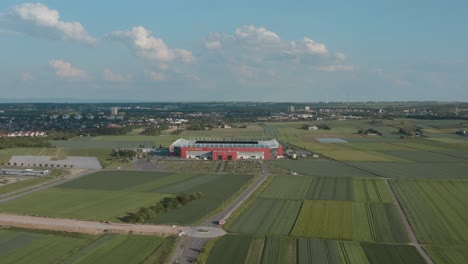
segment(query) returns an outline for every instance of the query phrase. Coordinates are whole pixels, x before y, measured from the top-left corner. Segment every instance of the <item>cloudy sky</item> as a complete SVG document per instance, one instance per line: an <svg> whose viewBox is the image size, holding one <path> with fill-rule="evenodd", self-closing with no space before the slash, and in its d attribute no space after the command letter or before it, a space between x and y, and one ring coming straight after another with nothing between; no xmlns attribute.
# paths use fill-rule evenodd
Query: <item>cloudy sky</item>
<svg viewBox="0 0 468 264"><path fill-rule="evenodd" d="M468 1L397 0L387 1L242 1L123 1L57 0L34 2L1 0L0 8L0 98L63 98L156 101L296 101L307 102L324 101L415 100L468 101Z"/></svg>

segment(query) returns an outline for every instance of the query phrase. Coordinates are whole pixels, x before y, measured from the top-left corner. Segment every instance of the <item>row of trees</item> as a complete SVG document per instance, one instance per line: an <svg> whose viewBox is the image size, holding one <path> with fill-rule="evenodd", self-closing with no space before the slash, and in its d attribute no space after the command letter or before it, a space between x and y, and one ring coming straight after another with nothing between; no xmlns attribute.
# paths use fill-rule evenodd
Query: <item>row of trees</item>
<svg viewBox="0 0 468 264"><path fill-rule="evenodd" d="M331 128L326 124L316 124L315 127L316 125L318 129L326 130L330 130ZM314 126L314 124L305 124L301 126L302 129L309 130L309 126L310 127Z"/></svg>
<svg viewBox="0 0 468 264"><path fill-rule="evenodd" d="M358 130L358 133L361 134L367 135L372 134L376 134L381 136L382 134L378 131L372 128L368 128L370 129L362 129Z"/></svg>
<svg viewBox="0 0 468 264"><path fill-rule="evenodd" d="M44 137L3 137L1 138L0 139L0 149L12 148L19 147L46 148L52 147L51 143L50 143L48 138Z"/></svg>
<svg viewBox="0 0 468 264"><path fill-rule="evenodd" d="M180 206L184 206L192 201L196 200L205 196L202 192L196 192L198 193L186 194L180 194L173 198L171 197L166 197L155 205L154 206L144 207L140 208L138 212L134 213L130 213L122 219L124 222L133 223L144 223L149 220L157 216L165 213Z"/></svg>

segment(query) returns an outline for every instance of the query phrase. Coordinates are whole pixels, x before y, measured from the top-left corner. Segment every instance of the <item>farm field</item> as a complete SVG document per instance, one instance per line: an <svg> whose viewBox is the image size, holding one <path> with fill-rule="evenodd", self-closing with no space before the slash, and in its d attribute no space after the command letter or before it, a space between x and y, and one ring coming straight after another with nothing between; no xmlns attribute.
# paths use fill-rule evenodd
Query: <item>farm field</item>
<svg viewBox="0 0 468 264"><path fill-rule="evenodd" d="M225 165L224 172L236 174L237 173L244 174L242 173L253 174L262 174L263 170L262 165L259 161L254 161L245 160L241 161L225 161Z"/></svg>
<svg viewBox="0 0 468 264"><path fill-rule="evenodd" d="M432 245L430 246L425 246L424 248L432 258L436 264L465 264L468 259L468 245L440 245L436 246Z"/></svg>
<svg viewBox="0 0 468 264"><path fill-rule="evenodd" d="M190 224L203 218L206 212L210 212L215 209L231 196L254 176L246 175L214 174L209 175L199 174L183 174L125 171L103 171L83 177L65 184L26 196L0 205L0 211L22 214L57 217L67 217L92 220L105 220L118 221L128 213L137 211L140 207L153 205L163 198L172 196L181 193L203 192L206 196L183 207L169 212L153 220L158 223Z"/></svg>
<svg viewBox="0 0 468 264"><path fill-rule="evenodd" d="M292 236L321 238L328 239L385 242L405 242L409 240L400 218L393 204L377 203L364 203L341 201L314 201L306 200L303 204L295 224L291 232Z"/></svg>
<svg viewBox="0 0 468 264"><path fill-rule="evenodd" d="M172 239L152 236L126 235L107 234L105 235L88 235L71 233L11 228L7 230L0 230L0 257L3 263L22 263L26 264L33 263L98 263L140 263L153 255L159 254L158 257L162 257L158 251L163 243L170 243Z"/></svg>
<svg viewBox="0 0 468 264"><path fill-rule="evenodd" d="M466 220L468 217L468 181L462 180L392 180L391 184L416 234L418 241L427 244L451 244L458 245L463 244L468 245L468 224Z"/></svg>
<svg viewBox="0 0 468 264"><path fill-rule="evenodd" d="M467 162L468 159L466 159L437 153L424 151L379 151L382 153L410 161L414 162L429 163L460 163Z"/></svg>
<svg viewBox="0 0 468 264"><path fill-rule="evenodd" d="M323 150L318 152L324 156L337 160L344 161L364 161L387 162L409 162L408 160L395 156L385 154L381 152L373 151L346 150Z"/></svg>
<svg viewBox="0 0 468 264"><path fill-rule="evenodd" d="M336 177L315 177L287 175L289 176L274 176L273 182L260 195L259 197L281 199L290 199L301 200L305 199L312 200L338 200L349 201L372 202L382 202L393 203L392 197L385 183L382 179L364 178Z"/></svg>
<svg viewBox="0 0 468 264"><path fill-rule="evenodd" d="M225 138L229 137L242 138L264 138L264 133L263 128L258 125L254 123L247 123L247 128L214 128L210 130L186 130L182 132L179 136L185 138L196 137L207 138L205 137L214 138Z"/></svg>
<svg viewBox="0 0 468 264"><path fill-rule="evenodd" d="M240 216L240 217L230 224L226 225L226 229L232 232L238 233L255 234L267 234L288 235L295 221L303 201L291 200L285 200L271 199L257 198Z"/></svg>
<svg viewBox="0 0 468 264"><path fill-rule="evenodd" d="M218 173L221 165L221 161L214 161L192 160L152 160L151 163L153 165L159 170L163 171L178 172L183 172L204 173L202 172L209 173Z"/></svg>
<svg viewBox="0 0 468 264"><path fill-rule="evenodd" d="M309 263L342 264L398 263L413 264L421 264L425 263L414 247L406 245L375 244L354 242L300 238L265 236L227 235L218 240L210 254L207 263L246 263L250 264L291 263L305 264Z"/></svg>
<svg viewBox="0 0 468 264"><path fill-rule="evenodd" d="M0 186L0 195L4 194L18 190L31 186L38 184L45 183L45 182L53 180L53 178L51 177L29 177L25 180L22 180L18 182L10 183L6 185Z"/></svg>
<svg viewBox="0 0 468 264"><path fill-rule="evenodd" d="M272 168L279 167L287 172L292 171L302 175L315 176L325 176L348 177L375 177L374 175L358 169L339 163L335 161L323 160L316 160L312 161L306 160L301 161L291 160L272 160L267 162L268 166Z"/></svg>
<svg viewBox="0 0 468 264"><path fill-rule="evenodd" d="M463 163L422 163L418 162L404 163L374 162L345 162L351 165L372 173L390 178L417 178L438 179L461 178L468 178L468 171Z"/></svg>

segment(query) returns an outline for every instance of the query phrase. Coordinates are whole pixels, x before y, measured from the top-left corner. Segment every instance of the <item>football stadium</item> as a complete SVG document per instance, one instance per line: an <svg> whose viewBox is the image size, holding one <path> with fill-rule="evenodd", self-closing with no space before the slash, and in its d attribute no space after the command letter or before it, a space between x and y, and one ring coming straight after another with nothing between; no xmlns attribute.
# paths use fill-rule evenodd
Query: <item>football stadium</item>
<svg viewBox="0 0 468 264"><path fill-rule="evenodd" d="M283 158L283 148L276 139L265 140L263 139L187 139L180 138L170 145L169 152L169 156L178 156L182 158L195 159L218 160L239 160L252 159L265 160Z"/></svg>

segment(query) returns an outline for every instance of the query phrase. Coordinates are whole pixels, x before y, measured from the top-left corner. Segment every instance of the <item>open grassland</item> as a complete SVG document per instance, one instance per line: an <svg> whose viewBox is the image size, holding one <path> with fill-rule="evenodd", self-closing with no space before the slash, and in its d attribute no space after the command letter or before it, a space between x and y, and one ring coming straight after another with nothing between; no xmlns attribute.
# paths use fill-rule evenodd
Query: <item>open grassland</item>
<svg viewBox="0 0 468 264"><path fill-rule="evenodd" d="M301 210L294 226L291 232L293 236L348 240L365 241L388 242L404 242L408 241L407 235L400 218L393 204L373 203L365 203L334 201L312 201L306 200L303 204Z"/></svg>
<svg viewBox="0 0 468 264"><path fill-rule="evenodd" d="M400 202L417 237L419 242L430 244L468 244L468 181L460 180L392 180L391 183Z"/></svg>
<svg viewBox="0 0 468 264"><path fill-rule="evenodd" d="M464 264L468 262L468 245L441 245L435 246L425 246L424 248L436 264Z"/></svg>
<svg viewBox="0 0 468 264"><path fill-rule="evenodd" d="M257 198L241 216L233 222L228 224L226 228L230 231L238 233L257 234L269 234L288 235L296 219L297 215L303 202L294 200L282 200Z"/></svg>
<svg viewBox="0 0 468 264"><path fill-rule="evenodd" d="M378 162L346 162L351 165L384 177L393 178L438 178L442 179L453 178L468 178L468 171L462 163L400 163Z"/></svg>
<svg viewBox="0 0 468 264"><path fill-rule="evenodd" d="M202 192L206 196L185 206L169 212L150 221L157 223L191 224L201 219L208 213L220 206L250 180L253 176L249 175L213 174L184 174L130 171L104 171L86 176L59 186L29 195L0 205L0 211L22 214L58 217L67 217L94 220L106 220L117 221L128 213L136 212L140 207L153 205L165 197L171 197L180 193L189 193Z"/></svg>
<svg viewBox="0 0 468 264"><path fill-rule="evenodd" d="M172 247L174 239L151 236L125 235L108 234L100 236L38 230L16 229L9 230L0 230L0 255L1 263L26 263L24 264L35 263L39 264L46 263L61 263L65 264L78 263L120 263L124 264L131 263L145 263L145 260L150 259L159 258L154 263L162 263L166 257L160 254L162 249L167 250L166 244Z"/></svg>
<svg viewBox="0 0 468 264"><path fill-rule="evenodd" d="M272 160L267 163L269 167L278 167L283 169L287 171L296 172L301 175L318 176L325 176L348 177L374 177L374 175L358 169L342 164L338 162L326 160L314 160L316 161L302 160L298 161L294 160Z"/></svg>
<svg viewBox="0 0 468 264"><path fill-rule="evenodd" d="M157 168L161 171L176 172L183 172L204 173L214 173L218 172L221 165L221 161L215 161L193 160L152 160L151 163Z"/></svg>
<svg viewBox="0 0 468 264"><path fill-rule="evenodd" d="M207 264L216 263L242 263L252 264L291 263L306 264L310 263L331 264L364 264L377 263L392 264L396 263L413 264L425 263L414 247L405 245L399 245L379 244L325 240L302 238L294 238L269 236L265 237L261 236L231 235L227 235L219 239L216 243L208 258Z"/></svg>
<svg viewBox="0 0 468 264"><path fill-rule="evenodd" d="M51 177L28 177L27 175L28 179L12 183L6 185L0 186L0 194L4 194L12 192L31 186L47 182L53 180L53 178Z"/></svg>

